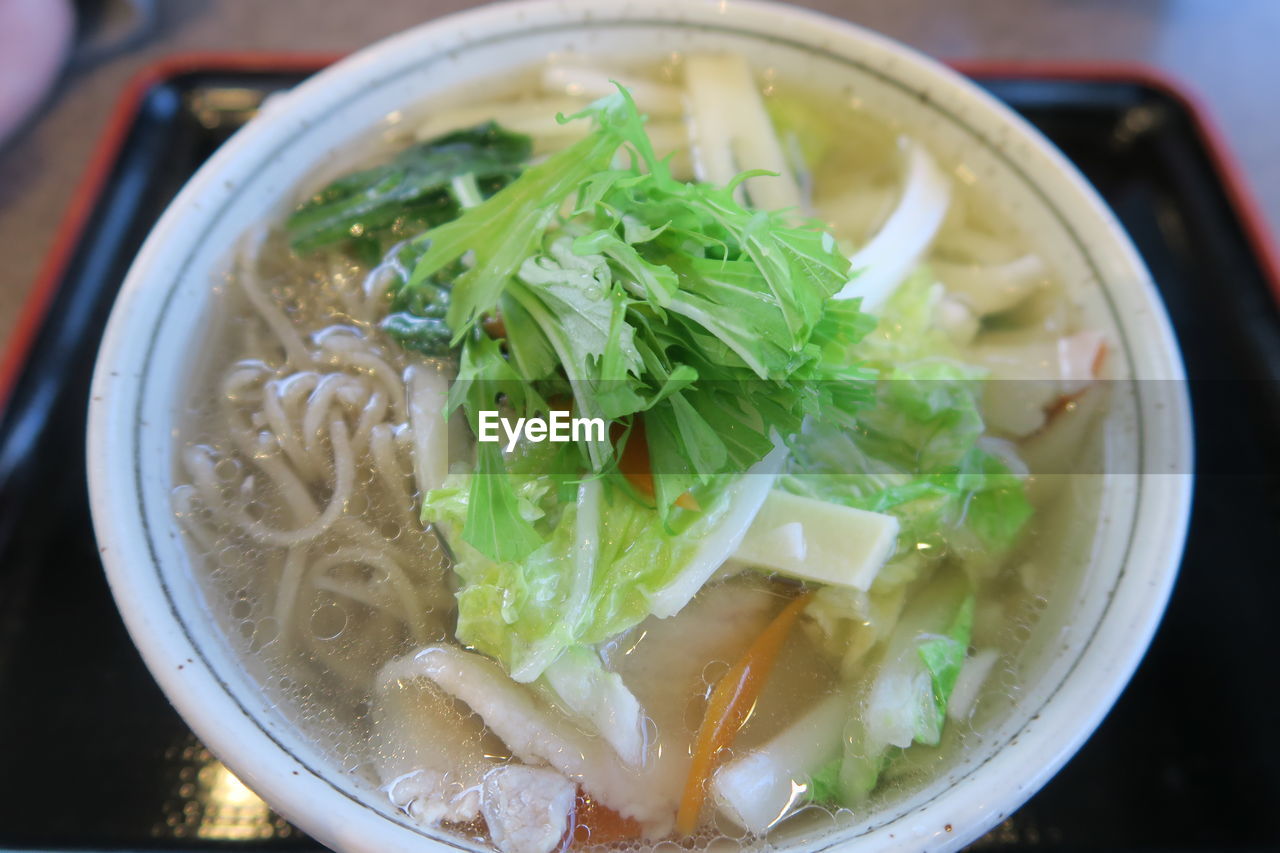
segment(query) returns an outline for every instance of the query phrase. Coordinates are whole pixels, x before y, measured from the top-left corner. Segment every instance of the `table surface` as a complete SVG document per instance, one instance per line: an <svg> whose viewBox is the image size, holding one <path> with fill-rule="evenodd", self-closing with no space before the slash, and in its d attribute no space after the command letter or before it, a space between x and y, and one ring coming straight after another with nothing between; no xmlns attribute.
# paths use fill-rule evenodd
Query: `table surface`
<svg viewBox="0 0 1280 853"><path fill-rule="evenodd" d="M802 4L873 28L940 58L1128 62L1145 63L1174 78L1199 95L1223 130L1263 208L1273 241L1280 239L1280 124L1275 88L1280 82L1280 0L811 0ZM159 0L160 30L138 49L90 68L67 73L36 118L0 149L0 319L0 342L7 339L53 240L54 233L125 82L141 68L169 54L194 50L347 52L413 24L476 4L463 0L380 0L364 3L343 0Z"/></svg>

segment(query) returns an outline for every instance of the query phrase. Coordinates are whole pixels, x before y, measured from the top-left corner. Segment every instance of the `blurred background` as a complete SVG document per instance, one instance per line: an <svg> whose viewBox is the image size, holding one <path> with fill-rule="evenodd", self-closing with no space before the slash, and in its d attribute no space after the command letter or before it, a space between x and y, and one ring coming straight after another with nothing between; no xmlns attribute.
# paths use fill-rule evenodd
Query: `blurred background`
<svg viewBox="0 0 1280 853"><path fill-rule="evenodd" d="M52 254L69 260L65 268L52 267L59 291L5 411L5 365L0 362L0 852L68 850L312 851L316 846L277 816L206 750L169 708L133 649L110 600L88 522L82 454L88 375L102 322L129 261L154 218L193 169L247 117L264 94L295 84L312 66L277 73L201 71L154 87L118 159L101 144L122 93L142 71L174 55L216 52L336 55L474 3L450 0L0 0L0 353L15 335L21 309ZM1262 214L1251 222L1184 103L1123 73L1094 85L1005 75L981 81L1046 132L1092 179L1142 251L1169 307L1192 377L1262 377L1247 398L1230 384L1194 384L1200 478L1187 554L1170 609L1150 653L1108 720L1046 789L975 845L987 850L1280 850L1280 830L1263 804L1280 800L1280 747L1273 733L1277 705L1274 615L1280 584L1271 538L1280 527L1280 314L1269 287L1264 244L1280 244L1280 0L808 0L803 4L872 28L944 60L1065 62L1080 70L1136 62L1192 93L1221 131ZM96 155L107 151L104 198L87 207L84 232L55 250L56 233ZM221 100L204 113L200 95L248 91L248 101Z"/></svg>
<svg viewBox="0 0 1280 853"><path fill-rule="evenodd" d="M0 313L0 341L5 340L51 242L54 231L125 83L140 69L166 55L193 50L347 52L416 23L477 4L461 0L95 0L0 0L0 143ZM863 0L808 0L804 5L860 23L943 59L1097 60L1147 63L1178 78L1199 93L1221 124L1263 206L1272 236L1280 232L1280 111L1271 107L1280 78L1280 3L1275 0Z"/></svg>

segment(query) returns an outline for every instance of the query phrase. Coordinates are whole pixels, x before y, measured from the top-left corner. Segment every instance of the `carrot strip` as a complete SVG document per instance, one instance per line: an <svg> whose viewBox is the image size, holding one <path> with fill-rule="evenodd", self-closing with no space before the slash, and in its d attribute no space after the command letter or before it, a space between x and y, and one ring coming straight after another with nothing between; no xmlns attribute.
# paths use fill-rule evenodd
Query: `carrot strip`
<svg viewBox="0 0 1280 853"><path fill-rule="evenodd" d="M505 326L505 321L500 312L496 308L481 319L481 326L484 332L492 338L497 339L507 338L507 334Z"/></svg>
<svg viewBox="0 0 1280 853"><path fill-rule="evenodd" d="M637 417L633 421L629 435L618 460L618 469L637 492L651 500L656 494L643 418ZM615 442L622 432L619 427L619 436L615 436Z"/></svg>
<svg viewBox="0 0 1280 853"><path fill-rule="evenodd" d="M572 832L572 844L581 846L605 844L640 838L643 833L642 826L636 820L624 817L614 810L598 802L579 789L574 815L574 826Z"/></svg>
<svg viewBox="0 0 1280 853"><path fill-rule="evenodd" d="M1067 411L1092 388L1090 384L1073 393L1060 395L1051 403L1045 407L1045 413L1046 425L1059 415ZM1108 348L1104 340L1098 350L1092 363L1091 370L1093 379L1099 378L1108 354Z"/></svg>
<svg viewBox="0 0 1280 853"><path fill-rule="evenodd" d="M1089 391L1091 386L1087 386L1072 394L1066 394L1060 395L1044 409L1045 423L1039 429L1043 429L1053 420L1060 415L1070 410L1075 403Z"/></svg>
<svg viewBox="0 0 1280 853"><path fill-rule="evenodd" d="M638 493L652 500L656 494L643 418L637 416L633 421L630 434L619 459L618 469ZM701 509L693 495L686 491L676 499L675 505L682 508L697 511ZM614 435L614 441L620 436Z"/></svg>
<svg viewBox="0 0 1280 853"><path fill-rule="evenodd" d="M685 491L675 500L674 505L681 508L693 511L701 511L701 506L691 492Z"/></svg>
<svg viewBox="0 0 1280 853"><path fill-rule="evenodd" d="M677 816L676 829L679 834L689 836L696 830L706 795L706 786L718 760L720 751L730 746L755 704L771 671L775 659L796 620L809 602L813 592L805 592L788 604L773 620L744 653L740 659L717 683L712 693L694 745L693 758Z"/></svg>

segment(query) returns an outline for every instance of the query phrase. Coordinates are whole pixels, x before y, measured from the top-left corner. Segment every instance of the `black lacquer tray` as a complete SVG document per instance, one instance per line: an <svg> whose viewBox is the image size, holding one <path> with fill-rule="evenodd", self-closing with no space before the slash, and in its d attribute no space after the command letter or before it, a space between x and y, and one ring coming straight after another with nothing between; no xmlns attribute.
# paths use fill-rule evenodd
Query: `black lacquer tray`
<svg viewBox="0 0 1280 853"><path fill-rule="evenodd" d="M1177 90L1137 69L1005 66L964 68L1044 131L1091 179L1130 232L1160 285L1183 348L1192 384L1199 475L1186 559L1167 615L1141 668L1105 722L1074 759L1029 803L974 845L978 849L1241 850L1280 849L1280 825L1270 813L1280 798L1280 702L1275 679L1280 670L1280 548L1280 409L1275 392L1280 371L1280 281L1259 236L1265 233L1204 116ZM316 57L204 56L171 61L135 81L100 148L0 373L0 395L9 394L0 429L0 850L314 850L318 846L273 814L212 758L169 706L141 662L113 606L92 535L85 488L84 431L91 366L105 319L128 265L159 213L188 177L274 91L293 85L323 63Z"/></svg>

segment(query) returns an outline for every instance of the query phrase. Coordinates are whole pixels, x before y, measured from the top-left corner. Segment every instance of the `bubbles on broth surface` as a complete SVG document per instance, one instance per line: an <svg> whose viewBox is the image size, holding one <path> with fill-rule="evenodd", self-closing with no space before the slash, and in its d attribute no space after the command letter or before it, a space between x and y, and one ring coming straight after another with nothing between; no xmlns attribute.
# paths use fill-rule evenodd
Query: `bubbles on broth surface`
<svg viewBox="0 0 1280 853"><path fill-rule="evenodd" d="M385 277L334 253L298 260L274 231L235 276L220 285L214 330L192 389L176 470L175 510L216 620L254 678L285 715L340 765L364 782L370 800L398 809L375 765L395 748L370 740L377 708L375 677L386 662L434 642L452 640L455 611L447 553L418 520L421 493L411 457L411 413L407 410L405 372L424 358L400 350L376 326L387 306ZM851 811L810 804L786 820L786 828L815 840L957 768L966 753L981 742L981 722L1018 699L1021 679L1016 652L1030 637L1048 599L1023 588L1012 568L1018 555L985 583L975 619L974 645L999 649L1001 655L977 699L977 712L947 725L942 748L898 764L856 817ZM785 79L768 81L771 108L788 101L824 116L832 138L823 161L812 169L815 212L847 247L858 247L876 232L893 210L903 182L892 129L859 110L809 94ZM832 689L840 669L797 631L791 654L723 760L751 752ZM937 244L940 259L957 263L1013 259L1027 250L1009 222L1001 221L979 187L962 189ZM701 832L687 842L612 842L596 850L774 849L773 837L754 838L707 807ZM651 717L645 720L649 744L686 743L701 723L708 695L732 663L717 656L704 664L693 690L677 698L676 731L661 731ZM1026 316L1042 330L1070 324L1055 284L1048 286L1041 310ZM679 59L638 73L653 80L679 80ZM448 827L461 838L486 844L483 822ZM617 660L647 647L643 633L618 641ZM513 760L490 734L485 747L495 761ZM287 341L271 324L282 320L295 337ZM358 155L371 162L387 154L385 148ZM455 708L454 720L463 726L471 714ZM198 450L208 462L206 470L186 450ZM501 120L506 105L495 101L492 115Z"/></svg>
<svg viewBox="0 0 1280 853"><path fill-rule="evenodd" d="M334 601L327 601L313 609L309 622L309 627L314 637L320 640L334 640L340 637L348 622L348 614L343 605Z"/></svg>

